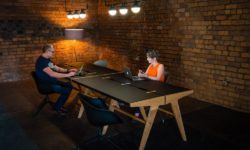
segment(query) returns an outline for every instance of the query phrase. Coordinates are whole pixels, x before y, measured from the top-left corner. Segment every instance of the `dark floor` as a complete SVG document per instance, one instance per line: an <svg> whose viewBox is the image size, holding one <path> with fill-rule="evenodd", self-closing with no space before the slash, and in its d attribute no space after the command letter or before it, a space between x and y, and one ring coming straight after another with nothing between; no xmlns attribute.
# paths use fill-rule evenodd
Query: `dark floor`
<svg viewBox="0 0 250 150"><path fill-rule="evenodd" d="M77 113L76 108L65 118L59 117L52 112L48 105L37 118L32 117L32 114L43 97L38 94L33 81L21 81L13 83L4 83L0 84L0 150L15 150L19 149L27 150L31 149L48 150L69 150L75 148L78 143L83 140L95 135L95 129L88 124L85 118L77 119ZM180 108L182 112L183 120L186 131L188 142L182 141L175 122L172 118L165 116L164 114L158 113L147 144L145 148L149 150L164 149L174 150L185 149L220 149L224 148L231 149L250 149L250 114L235 111L200 101L189 98L186 98L180 101ZM124 124L112 126L116 131L109 130L109 135L116 134L118 130L120 134L110 138L123 149L137 149L140 141L143 125L126 117L123 116ZM96 141L86 146L80 145L84 149L113 149L108 143L103 141Z"/></svg>

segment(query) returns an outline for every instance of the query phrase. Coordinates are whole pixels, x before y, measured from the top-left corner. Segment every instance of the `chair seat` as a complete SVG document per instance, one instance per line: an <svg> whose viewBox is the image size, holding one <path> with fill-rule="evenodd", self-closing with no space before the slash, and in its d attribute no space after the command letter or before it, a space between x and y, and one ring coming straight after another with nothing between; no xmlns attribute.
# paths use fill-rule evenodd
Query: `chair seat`
<svg viewBox="0 0 250 150"><path fill-rule="evenodd" d="M34 72L36 71L32 71L31 74L31 75L35 82L37 89L40 94L45 96L43 100L39 105L33 115L34 117L37 116L47 103L48 104L53 105L53 103L51 100L50 102L49 95L55 93L52 89L50 85L48 83L40 81L37 77L36 73Z"/></svg>
<svg viewBox="0 0 250 150"><path fill-rule="evenodd" d="M107 67L108 62L106 61L108 60L98 60L93 63L93 64L101 67Z"/></svg>
<svg viewBox="0 0 250 150"><path fill-rule="evenodd" d="M98 98L92 98L88 96L81 94L79 94L80 101L81 101L85 109L85 113L90 124L96 127L98 127L98 132L97 136L94 137L87 141L89 142L101 136L102 137L112 144L115 148L120 150L119 146L118 146L109 139L102 135L101 131L101 127L108 125L110 125L122 123L122 119L116 114L108 109L108 108L103 100Z"/></svg>
<svg viewBox="0 0 250 150"><path fill-rule="evenodd" d="M89 121L92 125L97 126L102 126L115 124L122 123L122 121L120 117L116 114L115 113L110 111L103 100L96 98L92 98L82 94L79 95L81 102L82 102L85 109L86 114Z"/></svg>

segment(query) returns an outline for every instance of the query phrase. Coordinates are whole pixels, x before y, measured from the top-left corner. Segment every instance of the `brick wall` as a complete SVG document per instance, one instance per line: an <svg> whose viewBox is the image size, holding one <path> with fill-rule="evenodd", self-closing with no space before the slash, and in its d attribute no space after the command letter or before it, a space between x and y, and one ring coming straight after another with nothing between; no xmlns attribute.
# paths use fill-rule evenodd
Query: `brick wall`
<svg viewBox="0 0 250 150"><path fill-rule="evenodd" d="M118 15L113 17L108 15L108 7L105 6L103 0L94 0L88 1L89 6L87 19L81 20L68 20L65 16L64 0L57 1L49 0L26 0L12 1L2 0L0 6L1 10L0 15L0 82L12 81L30 78L29 72L34 69L34 63L41 51L41 47L46 43L53 43L57 50L54 61L61 64L73 61L83 61L92 62L100 57L109 60L109 67L116 69L121 70L126 66L130 67L135 74L139 68L145 69L148 66L145 55L145 50L149 48L159 49L161 55L159 59L171 73L169 81L173 84L193 89L195 92L192 96L198 99L218 104L223 106L242 111L250 112L250 29L250 0L223 0L219 1L213 0L204 1L196 0L147 0L142 3L142 9L140 13L135 15L130 12L125 16ZM63 32L64 28L84 28L88 31L85 39L81 41L66 41L63 37ZM75 5L72 7L80 7L81 3ZM74 48L77 54L75 59ZM108 3L113 1L106 0ZM112 2L119 2L118 0Z"/></svg>
<svg viewBox="0 0 250 150"><path fill-rule="evenodd" d="M89 36L87 35L83 41L72 41L64 40L64 28L84 28L91 31L95 28L97 21L96 22L97 8L97 1L93 0L88 2L87 18L80 20L68 20L66 17L66 13L64 5L64 0L57 1L53 0L21 0L17 1L1 0L0 7L1 10L0 15L0 82L20 80L30 78L30 71L34 69L34 64L37 58L41 53L42 46L47 43L52 43L56 48L56 54L54 59L55 63L62 63L76 61L73 51L75 48L77 55L77 61L91 61L91 62L97 58L95 44L95 32ZM67 0L67 9L79 9L87 7L85 1L76 1L72 4L70 0Z"/></svg>
<svg viewBox="0 0 250 150"><path fill-rule="evenodd" d="M116 63L111 64L111 67L121 69L125 66L129 66L136 72L138 68L147 68L147 64L145 56L145 49L150 48L154 48L159 50L161 54L159 59L171 73L169 81L173 84L189 88L194 89L194 93L192 96L198 99L242 111L250 112L250 10L250 0L222 0L218 1L212 0L203 1L199 0L148 0L144 2L140 14L134 15L130 12L125 16L118 15L113 17L108 15L108 7L105 6L103 1L99 0L98 9L98 17L99 41L98 45L99 57L106 58L111 61Z"/></svg>

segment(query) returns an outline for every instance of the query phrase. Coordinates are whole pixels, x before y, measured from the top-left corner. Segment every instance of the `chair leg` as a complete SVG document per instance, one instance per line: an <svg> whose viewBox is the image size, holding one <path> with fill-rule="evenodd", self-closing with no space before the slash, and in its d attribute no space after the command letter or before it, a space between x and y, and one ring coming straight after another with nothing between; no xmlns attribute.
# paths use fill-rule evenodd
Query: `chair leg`
<svg viewBox="0 0 250 150"><path fill-rule="evenodd" d="M36 111L34 112L33 117L37 116L46 104L50 102L49 99L48 95L46 95L46 96L38 107Z"/></svg>
<svg viewBox="0 0 250 150"><path fill-rule="evenodd" d="M102 138L111 144L114 148L118 150L122 150L120 147L107 137L104 135L102 135L102 130L103 129L99 128L97 130L97 135L83 142L82 144L86 145L90 144L90 143L95 141L96 140L100 140L98 139ZM81 148L81 146L79 145L81 144L77 145L76 149L79 150L81 150L80 146Z"/></svg>
<svg viewBox="0 0 250 150"><path fill-rule="evenodd" d="M120 147L111 140L104 135L100 136L103 138L111 144L114 148L118 150L122 150Z"/></svg>

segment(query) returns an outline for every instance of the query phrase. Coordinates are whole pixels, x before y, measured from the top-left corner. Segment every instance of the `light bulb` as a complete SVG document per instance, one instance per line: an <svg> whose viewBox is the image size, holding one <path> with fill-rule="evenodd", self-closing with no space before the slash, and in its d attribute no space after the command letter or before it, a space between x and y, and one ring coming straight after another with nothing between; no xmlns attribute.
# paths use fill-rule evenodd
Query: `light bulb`
<svg viewBox="0 0 250 150"><path fill-rule="evenodd" d="M119 11L121 15L126 15L128 11L128 9L126 7L124 2L120 7Z"/></svg>
<svg viewBox="0 0 250 150"><path fill-rule="evenodd" d="M69 11L67 15L68 20L69 19L73 19L73 16L71 12Z"/></svg>
<svg viewBox="0 0 250 150"><path fill-rule="evenodd" d="M79 13L79 17L83 19L84 18L86 17L86 14L84 10L81 10L80 15Z"/></svg>
<svg viewBox="0 0 250 150"><path fill-rule="evenodd" d="M133 7L132 5L131 10L133 13L137 13L140 12L140 7L138 1L135 1Z"/></svg>
<svg viewBox="0 0 250 150"><path fill-rule="evenodd" d="M79 19L79 15L77 10L76 9L73 15L73 18L77 19L78 17Z"/></svg>
<svg viewBox="0 0 250 150"><path fill-rule="evenodd" d="M117 12L114 6L112 5L111 4L109 11L109 15L114 16L118 13Z"/></svg>

